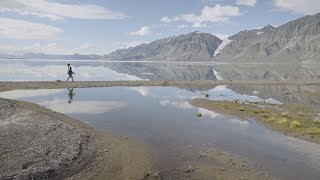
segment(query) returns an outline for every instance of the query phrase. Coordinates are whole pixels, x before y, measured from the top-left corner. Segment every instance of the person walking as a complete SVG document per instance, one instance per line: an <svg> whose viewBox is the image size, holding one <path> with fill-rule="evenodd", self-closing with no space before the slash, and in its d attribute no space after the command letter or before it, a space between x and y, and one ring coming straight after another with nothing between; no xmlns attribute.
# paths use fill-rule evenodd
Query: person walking
<svg viewBox="0 0 320 180"><path fill-rule="evenodd" d="M75 74L72 70L72 66L71 68L70 64L68 64L68 70L67 74L69 75L68 79L65 81L68 81L71 77L72 81L73 82L74 82L73 75L74 74Z"/></svg>

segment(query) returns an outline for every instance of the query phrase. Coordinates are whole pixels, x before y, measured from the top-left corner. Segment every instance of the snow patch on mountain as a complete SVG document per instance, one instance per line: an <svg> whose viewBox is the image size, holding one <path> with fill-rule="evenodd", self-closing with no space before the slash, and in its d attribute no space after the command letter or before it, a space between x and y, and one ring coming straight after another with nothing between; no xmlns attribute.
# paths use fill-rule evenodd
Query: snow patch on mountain
<svg viewBox="0 0 320 180"><path fill-rule="evenodd" d="M225 39L222 39L222 42L218 47L215 52L213 56L215 56L219 54L228 44L232 42L233 41L227 38L223 38Z"/></svg>
<svg viewBox="0 0 320 180"><path fill-rule="evenodd" d="M212 69L214 74L217 80L223 80L223 79L219 72L217 71L213 68Z"/></svg>

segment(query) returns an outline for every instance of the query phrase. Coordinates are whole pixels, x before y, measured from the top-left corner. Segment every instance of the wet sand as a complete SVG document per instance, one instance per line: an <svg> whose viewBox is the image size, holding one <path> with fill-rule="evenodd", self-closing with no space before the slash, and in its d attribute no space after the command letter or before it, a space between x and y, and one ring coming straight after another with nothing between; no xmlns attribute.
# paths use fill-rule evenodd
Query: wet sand
<svg viewBox="0 0 320 180"><path fill-rule="evenodd" d="M71 88L79 88L102 87L127 86L168 86L187 87L191 88L198 87L213 87L219 85L320 85L320 80L238 80L234 81L230 80L215 81L207 80L203 81L198 81L78 81L74 82L56 81L39 81L5 82L0 82L0 91L12 90L23 89L48 89Z"/></svg>

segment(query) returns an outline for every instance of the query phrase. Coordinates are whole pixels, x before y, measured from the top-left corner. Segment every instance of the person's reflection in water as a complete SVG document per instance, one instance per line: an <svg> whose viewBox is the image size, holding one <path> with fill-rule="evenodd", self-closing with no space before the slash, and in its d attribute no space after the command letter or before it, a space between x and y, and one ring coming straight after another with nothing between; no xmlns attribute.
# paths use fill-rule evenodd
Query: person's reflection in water
<svg viewBox="0 0 320 180"><path fill-rule="evenodd" d="M69 104L71 104L73 100L73 97L77 94L74 93L73 88L68 88L69 92L68 95L69 99L68 103L69 101Z"/></svg>

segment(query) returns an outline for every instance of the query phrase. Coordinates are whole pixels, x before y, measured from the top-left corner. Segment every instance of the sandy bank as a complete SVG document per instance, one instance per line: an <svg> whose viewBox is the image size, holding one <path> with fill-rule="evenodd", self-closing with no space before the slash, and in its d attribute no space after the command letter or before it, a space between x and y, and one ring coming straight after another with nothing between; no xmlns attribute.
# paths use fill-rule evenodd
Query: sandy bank
<svg viewBox="0 0 320 180"><path fill-rule="evenodd" d="M103 179L108 176L111 179L141 179L151 168L151 161L147 151L144 147L131 142L124 138L103 134L95 131L79 121L73 119L61 114L31 103L9 100L0 98L0 179L63 179L67 178L80 179Z"/></svg>
<svg viewBox="0 0 320 180"><path fill-rule="evenodd" d="M53 81L38 81L16 82L0 82L0 91L12 90L19 89L48 89L71 88L80 88L101 87L124 86L174 86L191 87L189 88L196 87L211 87L219 85L320 85L320 80L283 80L279 81L271 80L242 80L232 81L228 80L222 81L211 81L204 81L79 81L75 82Z"/></svg>

